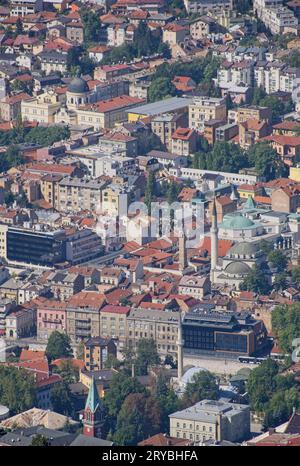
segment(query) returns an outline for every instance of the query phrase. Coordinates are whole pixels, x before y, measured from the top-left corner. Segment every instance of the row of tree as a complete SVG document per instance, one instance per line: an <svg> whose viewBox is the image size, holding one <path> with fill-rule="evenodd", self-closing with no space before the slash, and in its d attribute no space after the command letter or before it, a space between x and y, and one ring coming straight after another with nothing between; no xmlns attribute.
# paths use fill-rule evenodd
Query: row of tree
<svg viewBox="0 0 300 466"><path fill-rule="evenodd" d="M265 177L267 181L287 175L287 167L274 149L266 142L255 143L249 150L242 149L238 144L220 141L217 141L212 148L208 150L205 146L194 154L192 163L194 168L213 170L217 170L227 172L237 173L242 169L249 167L254 167L258 175Z"/></svg>

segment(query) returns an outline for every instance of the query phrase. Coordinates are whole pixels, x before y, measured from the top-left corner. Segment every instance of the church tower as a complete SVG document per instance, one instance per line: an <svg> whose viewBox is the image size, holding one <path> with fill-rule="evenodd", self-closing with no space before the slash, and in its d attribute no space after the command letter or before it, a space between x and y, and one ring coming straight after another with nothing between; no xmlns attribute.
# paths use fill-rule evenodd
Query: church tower
<svg viewBox="0 0 300 466"><path fill-rule="evenodd" d="M214 283L214 277L217 266L218 258L218 236L217 215L215 197L213 201L212 216L212 223L210 232L211 234L211 283Z"/></svg>
<svg viewBox="0 0 300 466"><path fill-rule="evenodd" d="M104 415L102 403L99 397L96 384L93 376L92 381L89 390L88 397L86 403L84 412L83 425L83 435L94 437L101 438L102 431L102 427L104 422Z"/></svg>

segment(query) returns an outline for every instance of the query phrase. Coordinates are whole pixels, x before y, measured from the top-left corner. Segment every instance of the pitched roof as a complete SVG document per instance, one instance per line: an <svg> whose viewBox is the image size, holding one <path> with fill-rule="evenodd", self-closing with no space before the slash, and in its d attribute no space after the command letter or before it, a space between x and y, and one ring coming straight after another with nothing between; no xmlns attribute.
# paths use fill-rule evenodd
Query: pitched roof
<svg viewBox="0 0 300 466"><path fill-rule="evenodd" d="M95 413L100 406L100 400L97 388L94 377L92 377L92 381L90 386L88 395L85 407L85 410L89 410L93 413Z"/></svg>

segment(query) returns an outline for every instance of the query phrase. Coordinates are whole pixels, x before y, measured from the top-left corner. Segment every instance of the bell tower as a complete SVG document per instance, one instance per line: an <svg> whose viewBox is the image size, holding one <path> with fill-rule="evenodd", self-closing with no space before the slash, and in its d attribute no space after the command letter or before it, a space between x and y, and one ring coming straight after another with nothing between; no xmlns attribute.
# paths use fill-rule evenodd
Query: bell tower
<svg viewBox="0 0 300 466"><path fill-rule="evenodd" d="M102 403L100 399L94 378L93 376L87 399L84 412L83 425L83 435L94 437L101 438L102 433L102 429L104 421L104 411Z"/></svg>

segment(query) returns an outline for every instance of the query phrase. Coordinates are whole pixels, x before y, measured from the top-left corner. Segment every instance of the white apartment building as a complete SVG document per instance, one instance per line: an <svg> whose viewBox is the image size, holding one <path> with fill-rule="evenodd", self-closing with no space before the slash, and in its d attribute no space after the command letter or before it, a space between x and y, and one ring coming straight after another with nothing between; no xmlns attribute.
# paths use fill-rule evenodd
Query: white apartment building
<svg viewBox="0 0 300 466"><path fill-rule="evenodd" d="M261 18L267 28L269 28L272 34L276 35L285 34L291 32L297 33L298 29L298 20L290 9L286 7L276 7L272 8L268 8L264 9L262 13Z"/></svg>
<svg viewBox="0 0 300 466"><path fill-rule="evenodd" d="M232 0L184 0L184 4L186 9L189 14L196 13L203 15L209 12L213 12L221 10L228 10L228 11L232 10L233 3Z"/></svg>
<svg viewBox="0 0 300 466"><path fill-rule="evenodd" d="M226 104L226 100L223 98L201 97L195 97L192 102L189 106L189 128L195 129L201 132L204 130L204 122L214 119L221 120L226 120L227 113Z"/></svg>
<svg viewBox="0 0 300 466"><path fill-rule="evenodd" d="M254 0L253 3L253 10L260 16L262 15L264 10L268 8L280 8L278 7L282 6L282 0Z"/></svg>
<svg viewBox="0 0 300 466"><path fill-rule="evenodd" d="M269 94L280 91L287 92L292 92L294 88L294 83L295 79L300 77L300 68L289 67L284 64L280 62L271 62L267 63L261 62L256 65L254 71L254 85L257 87L261 87Z"/></svg>
<svg viewBox="0 0 300 466"><path fill-rule="evenodd" d="M43 10L43 0L11 0L10 5L11 10L10 11L11 16L23 16L36 13Z"/></svg>

